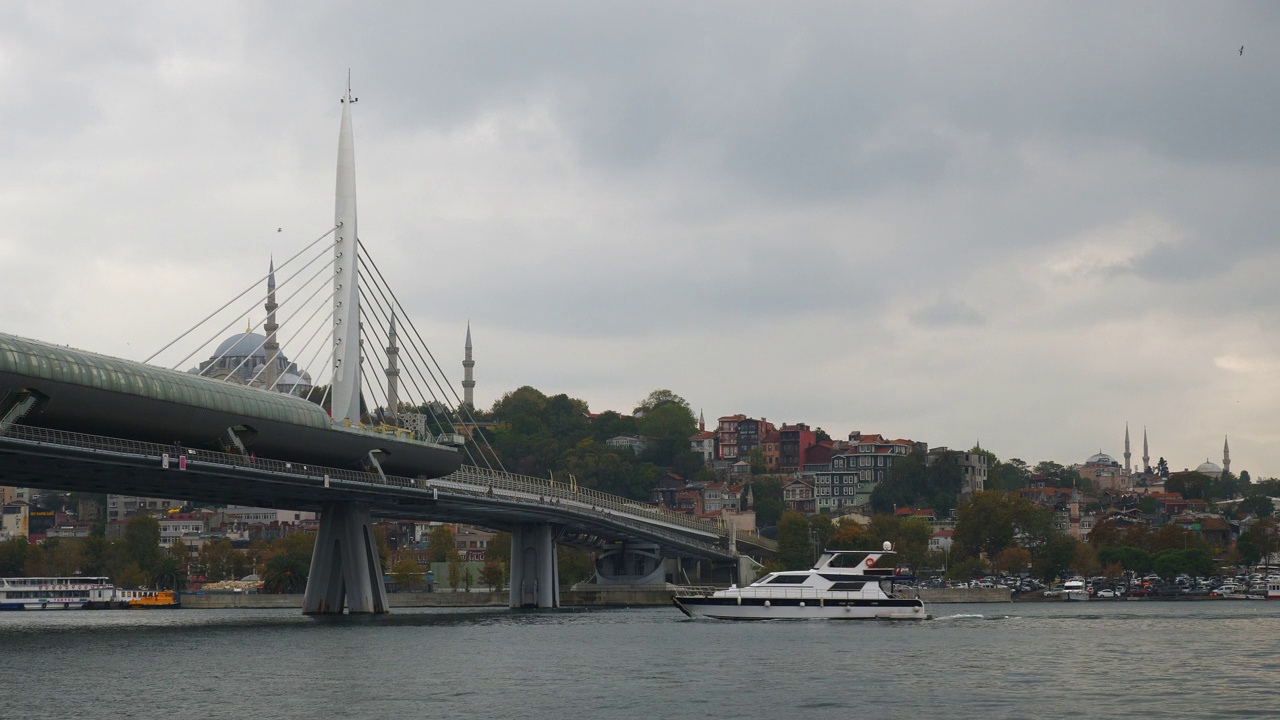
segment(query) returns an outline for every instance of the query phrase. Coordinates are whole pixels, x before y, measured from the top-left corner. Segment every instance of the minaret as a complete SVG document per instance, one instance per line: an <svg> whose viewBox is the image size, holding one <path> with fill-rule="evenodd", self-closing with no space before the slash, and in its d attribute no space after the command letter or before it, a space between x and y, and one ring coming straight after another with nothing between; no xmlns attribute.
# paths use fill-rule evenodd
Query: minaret
<svg viewBox="0 0 1280 720"><path fill-rule="evenodd" d="M1230 473L1230 462L1229 445L1226 436L1224 436L1223 474Z"/></svg>
<svg viewBox="0 0 1280 720"><path fill-rule="evenodd" d="M1144 425L1143 461L1144 473L1151 473L1151 467L1149 461L1149 451L1147 434L1147 430Z"/></svg>
<svg viewBox="0 0 1280 720"><path fill-rule="evenodd" d="M356 263L358 245L354 149L350 107L357 100L351 96L349 76L343 99L336 175L333 320L334 326L333 371L331 401L331 417L336 422L347 420L357 424L360 419L360 349L358 280Z"/></svg>
<svg viewBox="0 0 1280 720"><path fill-rule="evenodd" d="M474 409L474 392L475 382L473 378L473 370L475 363L472 357L472 352L473 348L469 321L468 320L465 347L465 354L463 363L464 371L464 379L462 383L464 390L464 403Z"/></svg>
<svg viewBox="0 0 1280 720"><path fill-rule="evenodd" d="M705 432L705 418L702 410L700 408L699 417L699 432Z"/></svg>
<svg viewBox="0 0 1280 720"><path fill-rule="evenodd" d="M268 292L265 307L267 318L263 326L266 336L264 347L266 359L266 366L260 374L259 381L261 387L270 388L274 385L279 375L278 367L279 345L277 335L276 311L278 307L276 300L276 284L274 274L274 263L272 258L269 265L269 273L267 281Z"/></svg>
<svg viewBox="0 0 1280 720"><path fill-rule="evenodd" d="M1124 445L1124 458L1125 462L1124 469L1124 473L1127 477L1131 472L1131 463L1130 440L1128 425L1126 421Z"/></svg>
<svg viewBox="0 0 1280 720"><path fill-rule="evenodd" d="M390 317L390 323L388 335L388 345L385 349L387 358L388 366L385 370L387 381L387 414L391 425L398 425L398 377L400 373L398 366L398 352L396 328L396 317L393 312Z"/></svg>

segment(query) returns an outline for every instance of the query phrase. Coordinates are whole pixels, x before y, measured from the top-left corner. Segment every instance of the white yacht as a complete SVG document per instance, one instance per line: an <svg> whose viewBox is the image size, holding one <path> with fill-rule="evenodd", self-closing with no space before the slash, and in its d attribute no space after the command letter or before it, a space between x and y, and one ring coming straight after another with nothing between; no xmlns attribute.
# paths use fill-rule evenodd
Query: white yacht
<svg viewBox="0 0 1280 720"><path fill-rule="evenodd" d="M1089 598L1085 582L1081 579L1075 578L1067 581L1062 585L1061 598L1065 601L1087 601Z"/></svg>
<svg viewBox="0 0 1280 720"><path fill-rule="evenodd" d="M110 603L114 597L115 589L107 577L24 577L20 578L0 578L0 610L80 609L92 603Z"/></svg>
<svg viewBox="0 0 1280 720"><path fill-rule="evenodd" d="M770 619L865 619L918 620L931 619L920 599L897 592L894 584L912 579L897 573L892 546L887 541L883 551L825 551L811 570L771 573L748 586L740 588L735 586L706 595L676 595L672 602L689 617L703 616L720 619L747 620Z"/></svg>

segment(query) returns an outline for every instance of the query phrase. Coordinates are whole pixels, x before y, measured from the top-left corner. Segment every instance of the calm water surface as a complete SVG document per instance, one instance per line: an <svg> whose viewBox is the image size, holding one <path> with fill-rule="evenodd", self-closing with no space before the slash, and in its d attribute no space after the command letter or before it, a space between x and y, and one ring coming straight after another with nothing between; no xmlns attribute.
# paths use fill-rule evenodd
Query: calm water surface
<svg viewBox="0 0 1280 720"><path fill-rule="evenodd" d="M0 615L0 718L583 718L763 718L1280 717L1280 602L1095 602L933 606L937 620L921 623L757 622L694 621L669 608L514 612L503 610L403 610L380 618L307 619L294 610L9 612Z"/></svg>

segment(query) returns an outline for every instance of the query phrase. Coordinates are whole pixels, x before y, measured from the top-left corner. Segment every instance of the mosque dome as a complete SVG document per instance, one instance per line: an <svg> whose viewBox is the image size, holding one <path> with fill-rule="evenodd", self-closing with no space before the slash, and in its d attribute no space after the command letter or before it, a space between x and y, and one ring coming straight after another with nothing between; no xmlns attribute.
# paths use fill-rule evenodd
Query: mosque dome
<svg viewBox="0 0 1280 720"><path fill-rule="evenodd" d="M1196 472L1204 474L1219 474L1223 472L1220 466L1208 460L1197 467Z"/></svg>
<svg viewBox="0 0 1280 720"><path fill-rule="evenodd" d="M219 344L212 357L234 357L238 358L251 357L266 357L265 347L266 337L260 334L251 332L232 335Z"/></svg>
<svg viewBox="0 0 1280 720"><path fill-rule="evenodd" d="M1084 463L1088 465L1106 465L1108 466L1119 465L1111 456L1100 452L1089 457Z"/></svg>

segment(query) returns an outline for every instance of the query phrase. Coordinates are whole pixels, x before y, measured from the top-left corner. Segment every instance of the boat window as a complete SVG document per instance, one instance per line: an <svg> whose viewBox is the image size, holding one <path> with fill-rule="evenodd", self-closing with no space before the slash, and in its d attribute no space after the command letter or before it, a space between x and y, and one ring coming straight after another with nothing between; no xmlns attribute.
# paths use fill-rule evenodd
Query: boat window
<svg viewBox="0 0 1280 720"><path fill-rule="evenodd" d="M858 591L863 589L865 582L837 582L832 584L829 590L838 591Z"/></svg>
<svg viewBox="0 0 1280 720"><path fill-rule="evenodd" d="M808 579L808 575L779 575L770 580L770 584L803 584Z"/></svg>
<svg viewBox="0 0 1280 720"><path fill-rule="evenodd" d="M835 555L826 567L841 568L855 568L871 553L841 553Z"/></svg>

